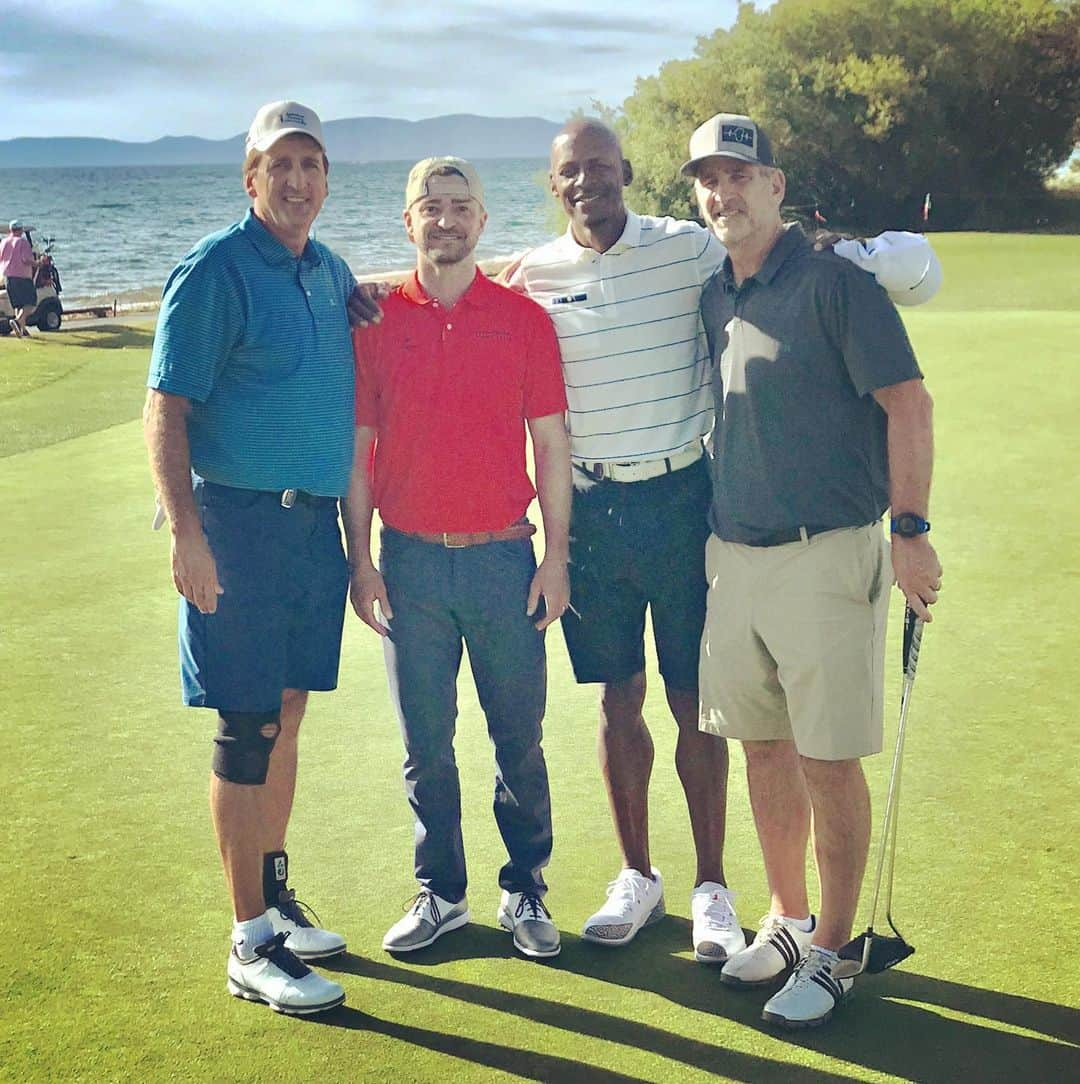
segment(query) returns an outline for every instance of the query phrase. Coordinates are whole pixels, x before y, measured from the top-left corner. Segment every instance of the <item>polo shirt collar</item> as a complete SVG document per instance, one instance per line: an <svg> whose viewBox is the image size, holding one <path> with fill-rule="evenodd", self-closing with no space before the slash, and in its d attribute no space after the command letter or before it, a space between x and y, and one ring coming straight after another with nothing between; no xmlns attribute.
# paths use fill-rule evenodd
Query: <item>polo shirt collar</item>
<svg viewBox="0 0 1080 1084"><path fill-rule="evenodd" d="M765 262L753 277L763 284L768 285L778 272L784 263L806 243L806 235L798 223L793 222L785 225L784 231L773 246L766 258Z"/></svg>
<svg viewBox="0 0 1080 1084"><path fill-rule="evenodd" d="M485 296L489 290L498 288L490 282L485 274L477 267L473 281L464 293L455 304L454 308L463 303L478 305L483 304ZM402 295L412 303L425 306L430 304L435 300L427 294L419 280L418 273L414 270L409 277L402 285Z"/></svg>
<svg viewBox="0 0 1080 1084"><path fill-rule="evenodd" d="M623 231L619 238L606 252L616 254L641 245L642 218L628 209L626 223ZM572 225L568 225L563 238L569 259L575 263L597 258L601 254L592 249L580 245L573 236Z"/></svg>
<svg viewBox="0 0 1080 1084"><path fill-rule="evenodd" d="M782 233L768 254L761 268L745 280L743 286L751 279L763 285L768 285L788 259L807 244L806 235L798 223L792 222L785 225ZM732 292L736 289L732 262L730 256L726 256L722 268L722 277L726 289Z"/></svg>
<svg viewBox="0 0 1080 1084"><path fill-rule="evenodd" d="M268 265L274 266L295 263L297 258L254 214L253 209L249 208L241 224L242 230ZM306 265L315 266L321 263L321 257L309 237L300 258Z"/></svg>

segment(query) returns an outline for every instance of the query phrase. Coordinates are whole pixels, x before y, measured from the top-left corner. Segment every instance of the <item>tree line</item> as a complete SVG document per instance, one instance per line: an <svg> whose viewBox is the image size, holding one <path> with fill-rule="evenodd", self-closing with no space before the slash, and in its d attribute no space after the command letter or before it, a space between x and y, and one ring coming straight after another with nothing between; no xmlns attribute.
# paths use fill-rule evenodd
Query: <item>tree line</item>
<svg viewBox="0 0 1080 1084"><path fill-rule="evenodd" d="M750 114L770 133L779 164L788 176L788 206L804 216L851 228L880 228L884 223L912 227L921 222L929 193L929 226L939 228L1031 226L1049 203L1044 183L1080 141L1080 4L1075 0L780 0L765 11L743 2L733 27L700 39L692 59L670 61L654 76L641 79L614 118L635 169L634 206L645 212L689 217L696 213L687 184L677 175L691 130L718 111Z"/></svg>

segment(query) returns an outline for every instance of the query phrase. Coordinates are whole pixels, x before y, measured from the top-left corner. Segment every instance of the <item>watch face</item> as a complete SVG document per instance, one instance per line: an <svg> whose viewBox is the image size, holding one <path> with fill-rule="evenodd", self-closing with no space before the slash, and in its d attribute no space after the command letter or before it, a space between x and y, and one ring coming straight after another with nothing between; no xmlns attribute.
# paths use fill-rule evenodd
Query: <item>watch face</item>
<svg viewBox="0 0 1080 1084"><path fill-rule="evenodd" d="M893 518L892 525L892 532L906 538L915 537L929 530L929 523L917 515L910 513L903 513Z"/></svg>

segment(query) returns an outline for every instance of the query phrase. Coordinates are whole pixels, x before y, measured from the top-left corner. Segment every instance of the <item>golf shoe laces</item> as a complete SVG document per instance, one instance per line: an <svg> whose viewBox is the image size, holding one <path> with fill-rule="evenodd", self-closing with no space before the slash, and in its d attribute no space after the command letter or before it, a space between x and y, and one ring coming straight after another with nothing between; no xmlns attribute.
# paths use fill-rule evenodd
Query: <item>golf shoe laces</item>
<svg viewBox="0 0 1080 1084"><path fill-rule="evenodd" d="M313 908L296 898L294 890L283 890L279 896L277 907L283 917L295 923L298 927L305 928L322 927L321 920ZM308 919L307 915L311 915L311 920Z"/></svg>
<svg viewBox="0 0 1080 1084"><path fill-rule="evenodd" d="M541 899L535 892L521 892L519 901L515 910L515 918L521 919L524 915L529 920L543 921L550 918L550 914L547 910Z"/></svg>

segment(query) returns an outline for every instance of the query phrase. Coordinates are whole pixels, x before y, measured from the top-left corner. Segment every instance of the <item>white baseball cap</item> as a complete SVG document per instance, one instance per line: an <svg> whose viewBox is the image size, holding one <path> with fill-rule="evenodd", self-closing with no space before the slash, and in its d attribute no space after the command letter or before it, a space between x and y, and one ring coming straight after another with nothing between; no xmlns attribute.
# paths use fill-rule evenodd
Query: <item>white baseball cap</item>
<svg viewBox="0 0 1080 1084"><path fill-rule="evenodd" d="M21 221L17 219L10 221L9 226L9 230L13 231L16 230L20 230L25 229Z"/></svg>
<svg viewBox="0 0 1080 1084"><path fill-rule="evenodd" d="M245 153L249 154L254 151L265 152L280 139L291 134L305 134L314 139L325 153L326 149L321 122L315 111L295 101L283 100L269 103L259 109L250 127L245 144Z"/></svg>
<svg viewBox="0 0 1080 1084"><path fill-rule="evenodd" d="M917 305L928 301L936 295L942 285L943 275L941 264L933 250L922 235L904 231L887 231L866 242L847 240L837 242L832 251L851 260L858 266L874 274L878 282L889 294L892 301L899 305Z"/></svg>

